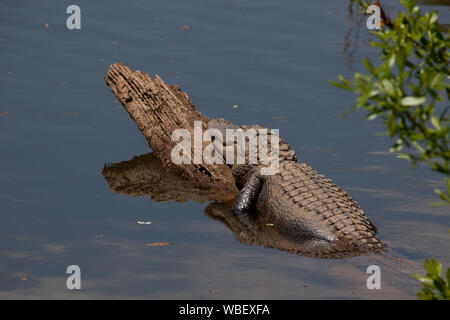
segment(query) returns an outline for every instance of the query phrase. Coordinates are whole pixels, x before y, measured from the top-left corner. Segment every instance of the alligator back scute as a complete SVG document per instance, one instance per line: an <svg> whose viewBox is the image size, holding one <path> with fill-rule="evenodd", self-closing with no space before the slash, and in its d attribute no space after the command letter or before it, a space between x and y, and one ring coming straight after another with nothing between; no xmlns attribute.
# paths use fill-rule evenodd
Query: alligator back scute
<svg viewBox="0 0 450 320"><path fill-rule="evenodd" d="M316 256L324 253L329 257L334 251L338 257L373 252L381 252L385 250L385 246L377 239L375 226L371 223L357 203L343 190L334 184L328 179L314 170L306 164L287 161L280 163L279 171L276 175L268 177L258 199L258 208L265 208L262 212L266 214L268 221L272 221L281 232L315 240L308 243L313 244L311 250L316 252ZM303 230L310 230L312 234L305 234Z"/></svg>

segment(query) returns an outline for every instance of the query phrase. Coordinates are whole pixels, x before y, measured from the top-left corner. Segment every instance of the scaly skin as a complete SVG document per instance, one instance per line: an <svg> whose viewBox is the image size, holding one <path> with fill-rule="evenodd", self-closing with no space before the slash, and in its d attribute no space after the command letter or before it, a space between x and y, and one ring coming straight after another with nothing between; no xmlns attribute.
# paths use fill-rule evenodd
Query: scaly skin
<svg viewBox="0 0 450 320"><path fill-rule="evenodd" d="M237 164L231 165L231 169L238 185L243 186L234 208L235 213L243 219L249 219L255 210L265 218L281 234L287 238L302 244L302 254L315 257L338 258L349 257L371 252L376 253L384 251L384 246L375 235L376 229L356 202L342 189L304 163L298 163L294 152L285 141L280 138L279 159L279 171L275 175L265 176L259 174L262 165L247 165ZM214 119L207 125L211 128L215 128L223 131L227 128L238 128L231 123L223 119ZM233 146L233 142L225 141L224 145ZM240 126L244 129L250 128L246 126ZM262 128L253 125L251 128Z"/></svg>
<svg viewBox="0 0 450 320"><path fill-rule="evenodd" d="M313 240L310 246L310 254L317 256L324 255L330 257L335 253L337 257L372 252L379 252L383 250L383 246L376 237L376 229L364 214L363 210L359 206L347 193L307 165L293 162L282 162L280 166L279 173L272 176L266 176L257 203L257 210L263 214L267 221L284 234L296 240L303 241L304 239Z"/></svg>

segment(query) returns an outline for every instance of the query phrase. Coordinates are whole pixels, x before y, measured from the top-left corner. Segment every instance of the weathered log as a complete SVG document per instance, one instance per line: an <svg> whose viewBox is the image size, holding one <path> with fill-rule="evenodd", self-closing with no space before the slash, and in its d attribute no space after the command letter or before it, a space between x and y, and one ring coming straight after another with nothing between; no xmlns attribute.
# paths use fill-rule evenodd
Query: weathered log
<svg viewBox="0 0 450 320"><path fill-rule="evenodd" d="M135 71L120 62L111 65L106 76L105 81L129 114L147 140L154 153L161 161L165 167L187 179L194 182L196 187L206 190L216 191L221 190L234 194L238 192L234 179L228 166L224 164L208 164L203 161L199 164L174 164L171 159L171 153L174 146L178 143L171 140L172 132L177 129L187 129L193 138L194 121L202 121L203 126L202 131L206 130L207 118L197 111L188 95L177 86L166 84L157 74L154 79L145 72ZM191 155L194 155L192 142ZM203 148L209 143L203 142Z"/></svg>

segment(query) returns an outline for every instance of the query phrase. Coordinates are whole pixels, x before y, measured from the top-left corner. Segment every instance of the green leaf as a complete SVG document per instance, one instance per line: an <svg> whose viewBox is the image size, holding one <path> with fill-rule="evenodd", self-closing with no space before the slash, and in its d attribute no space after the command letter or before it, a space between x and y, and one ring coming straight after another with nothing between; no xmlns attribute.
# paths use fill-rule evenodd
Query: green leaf
<svg viewBox="0 0 450 320"><path fill-rule="evenodd" d="M439 189L435 188L434 191L437 195L439 195L441 199L447 202L450 202L450 197L446 195Z"/></svg>
<svg viewBox="0 0 450 320"><path fill-rule="evenodd" d="M392 82L390 80L386 79L382 79L381 82L381 84L386 93L392 96L393 95L395 94L394 88Z"/></svg>
<svg viewBox="0 0 450 320"><path fill-rule="evenodd" d="M421 141L425 139L424 135L420 132L413 132L409 133L409 138L413 141Z"/></svg>
<svg viewBox="0 0 450 320"><path fill-rule="evenodd" d="M433 279L433 287L438 290L441 294L443 298L446 298L446 284L444 280L439 277L437 277Z"/></svg>
<svg viewBox="0 0 450 320"><path fill-rule="evenodd" d="M390 71L391 68L392 69L393 66L396 60L396 54L394 53L392 53L388 59L387 61L387 65Z"/></svg>
<svg viewBox="0 0 450 320"><path fill-rule="evenodd" d="M396 60L398 67L400 73L402 73L405 67L406 61L406 51L402 46L398 51L397 53Z"/></svg>
<svg viewBox="0 0 450 320"><path fill-rule="evenodd" d="M364 58L364 64L367 70L374 75L376 75L376 72L372 64L369 60L368 58Z"/></svg>
<svg viewBox="0 0 450 320"><path fill-rule="evenodd" d="M411 96L407 96L409 97L405 97L400 100L400 104L403 106L414 106L422 104L426 101L426 97L425 96L417 97Z"/></svg>
<svg viewBox="0 0 450 320"><path fill-rule="evenodd" d="M431 15L429 23L432 24L433 24L437 21L439 16L437 11L433 11Z"/></svg>
<svg viewBox="0 0 450 320"><path fill-rule="evenodd" d="M447 268L446 274L447 288L449 288L450 290L450 268Z"/></svg>
<svg viewBox="0 0 450 320"><path fill-rule="evenodd" d="M432 278L418 274L414 274L413 276L420 281L422 285L426 287L430 287L433 288L433 282Z"/></svg>
<svg viewBox="0 0 450 320"><path fill-rule="evenodd" d="M385 45L382 43L374 41L373 41L369 43L371 44L370 45L373 47L379 47L383 48Z"/></svg>
<svg viewBox="0 0 450 320"><path fill-rule="evenodd" d="M341 88L346 90L350 90L352 89L350 85L347 83L338 82L331 80L329 80L329 83L336 87Z"/></svg>
<svg viewBox="0 0 450 320"><path fill-rule="evenodd" d="M412 142L413 144L416 148L418 150L423 154L425 153L425 151L420 144L419 144L415 141Z"/></svg>
<svg viewBox="0 0 450 320"><path fill-rule="evenodd" d="M405 159L409 160L413 159L412 158L410 154L400 153L402 154L397 155L397 158Z"/></svg>
<svg viewBox="0 0 450 320"><path fill-rule="evenodd" d="M434 115L432 115L431 118L431 122L435 128L439 131L441 130L441 128L439 118Z"/></svg>

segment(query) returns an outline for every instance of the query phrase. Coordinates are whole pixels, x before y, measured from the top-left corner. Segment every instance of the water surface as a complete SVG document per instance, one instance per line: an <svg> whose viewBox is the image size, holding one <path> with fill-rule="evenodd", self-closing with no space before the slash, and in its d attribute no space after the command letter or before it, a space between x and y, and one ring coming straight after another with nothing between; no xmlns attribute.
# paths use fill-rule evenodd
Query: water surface
<svg viewBox="0 0 450 320"><path fill-rule="evenodd" d="M346 299L413 298L420 286L408 275L420 271L424 259L434 256L448 266L450 262L449 237L450 216L445 208L433 208L427 204L437 200L432 189L441 186L441 179L422 166L411 172L408 163L388 153L391 142L385 137L374 135L384 129L382 123L365 121L362 112L341 120L336 118L353 104L353 96L329 85L327 80L362 70L362 56L376 57L363 23L359 26L356 11L350 19L347 1L228 1L81 1L82 31L68 31L65 25L67 1L1 1L0 7L0 298L176 298L187 299L268 298L272 299L335 298ZM167 82L177 84L190 95L198 109L209 117L224 117L236 123L258 124L280 129L280 133L296 151L299 159L330 178L353 196L378 228L380 238L388 244L397 259L367 256L341 260L323 260L289 254L279 250L241 244L223 223L204 215L208 203L186 202L154 202L148 196L133 197L112 191L101 173L105 164L121 162L151 151L145 140L103 80L109 65L118 61L164 78ZM83 291L66 290L66 267L72 264L81 266ZM378 263L382 269L382 290L366 289L366 267ZM429 7L440 9L442 23L450 23L449 7ZM386 5L393 13L400 7L393 0ZM146 243L172 243L166 246L148 247ZM147 226L136 221L152 221Z"/></svg>

